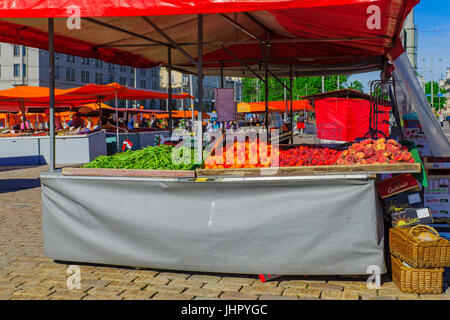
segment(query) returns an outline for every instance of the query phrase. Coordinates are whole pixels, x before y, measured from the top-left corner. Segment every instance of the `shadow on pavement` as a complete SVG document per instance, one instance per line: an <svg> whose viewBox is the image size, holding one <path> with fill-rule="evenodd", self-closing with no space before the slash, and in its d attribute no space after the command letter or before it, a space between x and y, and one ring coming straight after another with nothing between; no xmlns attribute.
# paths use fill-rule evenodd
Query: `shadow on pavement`
<svg viewBox="0 0 450 320"><path fill-rule="evenodd" d="M38 178L36 179L0 179L0 194L5 193L23 190L27 189L36 188L40 187L40 179Z"/></svg>

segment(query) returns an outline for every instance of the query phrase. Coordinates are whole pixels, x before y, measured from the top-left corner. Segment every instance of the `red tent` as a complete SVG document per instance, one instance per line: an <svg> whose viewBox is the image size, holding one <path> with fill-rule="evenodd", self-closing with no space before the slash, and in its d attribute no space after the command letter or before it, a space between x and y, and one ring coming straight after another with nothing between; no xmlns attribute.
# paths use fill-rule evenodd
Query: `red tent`
<svg viewBox="0 0 450 320"><path fill-rule="evenodd" d="M204 14L204 42L203 67L205 74L219 74L222 65L225 76L251 76L264 74L261 64L264 59L259 42L270 43L268 61L271 71L278 76L287 76L292 63L294 76L355 73L384 69L386 61L385 57L391 55L395 58L403 51L399 37L405 17L420 0L236 0L169 1L149 0L71 0L38 1L32 0L5 0L0 6L0 41L48 49L47 20L38 18L55 17L55 51L72 55L101 59L108 62L145 68L157 66L167 62L167 48L177 44L176 50L172 50L172 64L176 69L196 72L195 64L197 60L197 20L191 14ZM72 14L68 7L78 8L82 17L80 28L68 28L66 18Z"/></svg>
<svg viewBox="0 0 450 320"><path fill-rule="evenodd" d="M346 98L330 98L315 100L316 123L317 129L317 137L321 139L352 142L357 138L362 138L369 132L370 114L370 100ZM389 136L389 113L390 107L379 106L378 123L378 130Z"/></svg>

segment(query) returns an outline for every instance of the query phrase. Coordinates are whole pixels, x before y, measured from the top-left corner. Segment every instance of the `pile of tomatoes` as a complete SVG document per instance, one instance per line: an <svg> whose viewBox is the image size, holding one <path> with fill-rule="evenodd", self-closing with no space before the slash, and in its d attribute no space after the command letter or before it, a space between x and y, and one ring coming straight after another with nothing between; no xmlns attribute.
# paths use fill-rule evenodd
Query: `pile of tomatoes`
<svg viewBox="0 0 450 320"><path fill-rule="evenodd" d="M336 150L325 147L309 146L298 146L300 147L291 148L284 150L280 150L280 167L312 166L332 165L336 164L336 162L341 153L341 151Z"/></svg>

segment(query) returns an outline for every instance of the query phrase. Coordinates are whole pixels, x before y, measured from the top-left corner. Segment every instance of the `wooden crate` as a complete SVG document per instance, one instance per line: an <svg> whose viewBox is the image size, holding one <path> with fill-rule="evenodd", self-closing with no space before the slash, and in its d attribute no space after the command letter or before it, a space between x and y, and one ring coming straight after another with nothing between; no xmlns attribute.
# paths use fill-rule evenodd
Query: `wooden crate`
<svg viewBox="0 0 450 320"><path fill-rule="evenodd" d="M142 177L140 178L149 177L178 178L191 178L195 177L195 171L191 170L152 170L130 169L112 169L90 168L71 167L67 167L62 169L62 174L66 176L97 176L120 177Z"/></svg>
<svg viewBox="0 0 450 320"><path fill-rule="evenodd" d="M328 175L345 174L356 174L397 173L420 173L421 169L420 163L400 163L398 164L388 164L354 165L313 166L290 167L270 168L250 168L228 169L197 169L196 172L197 176L225 176L229 175L238 176L259 176L264 172L276 172L276 176Z"/></svg>
<svg viewBox="0 0 450 320"><path fill-rule="evenodd" d="M450 159L449 157L445 158L425 157L424 158L424 166L425 172L429 179L450 179Z"/></svg>

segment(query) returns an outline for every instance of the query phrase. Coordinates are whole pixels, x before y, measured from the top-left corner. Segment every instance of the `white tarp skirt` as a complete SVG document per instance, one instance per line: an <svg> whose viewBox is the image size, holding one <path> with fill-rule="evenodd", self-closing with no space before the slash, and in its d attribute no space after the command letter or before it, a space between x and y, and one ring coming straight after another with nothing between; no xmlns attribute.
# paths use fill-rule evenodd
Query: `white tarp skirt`
<svg viewBox="0 0 450 320"><path fill-rule="evenodd" d="M225 181L192 182L169 179L93 177L63 176L58 173L42 173L41 178L42 188L44 249L46 256L56 260L191 271L250 274L321 275L365 275L369 266L376 265L385 273L383 221L374 181L364 176L346 177L316 177L245 179L238 178Z"/></svg>

